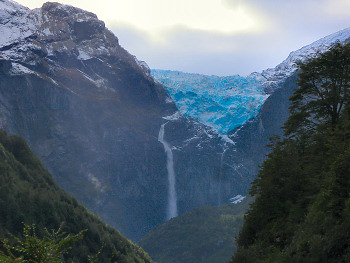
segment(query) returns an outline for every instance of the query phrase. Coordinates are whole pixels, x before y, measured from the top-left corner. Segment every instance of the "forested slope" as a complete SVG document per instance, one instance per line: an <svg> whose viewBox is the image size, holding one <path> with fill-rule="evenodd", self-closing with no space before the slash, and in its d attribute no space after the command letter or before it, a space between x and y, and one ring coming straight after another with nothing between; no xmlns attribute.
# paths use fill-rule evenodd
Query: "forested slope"
<svg viewBox="0 0 350 263"><path fill-rule="evenodd" d="M95 255L101 250L98 260L98 262L140 262L152 262L147 254L141 249L134 245L117 231L107 225L81 205L72 197L67 194L56 185L51 176L44 168L40 162L31 151L23 139L17 136L7 136L5 132L0 131L0 238L9 237L10 233L16 236L20 236L25 223L28 224L35 224L38 230L46 228L56 230L62 225L62 230L68 233L76 234L83 230L87 230L84 234L83 239L73 244L72 252L66 256L67 263L74 259L74 262L87 262L88 255Z"/></svg>
<svg viewBox="0 0 350 263"><path fill-rule="evenodd" d="M328 52L300 64L300 72L298 80L299 87L291 98L290 117L284 125L285 136L282 138L274 137L271 142L272 152L268 155L268 159L264 162L251 190L251 194L257 196L246 216L243 228L238 239L238 250L232 259L231 263L254 262L304 262L311 263L350 262L350 104L350 45L335 44Z"/></svg>
<svg viewBox="0 0 350 263"><path fill-rule="evenodd" d="M221 263L229 260L233 251L236 247L235 240L243 223L243 216L252 200L249 196L238 204L228 204L217 207L200 207L170 220L153 230L138 243L157 263Z"/></svg>

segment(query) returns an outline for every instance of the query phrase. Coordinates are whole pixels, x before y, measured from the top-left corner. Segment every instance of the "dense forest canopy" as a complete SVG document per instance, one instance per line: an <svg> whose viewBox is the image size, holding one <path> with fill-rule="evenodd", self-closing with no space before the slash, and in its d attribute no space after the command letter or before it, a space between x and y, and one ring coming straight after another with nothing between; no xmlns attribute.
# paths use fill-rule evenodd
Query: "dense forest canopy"
<svg viewBox="0 0 350 263"><path fill-rule="evenodd" d="M262 165L257 178L253 183L251 192L256 198L245 217L243 228L238 239L238 249L231 262L235 263L250 262L297 262L317 263L328 262L350 262L350 103L350 44L343 45L338 42L325 53L299 64L300 68L298 82L299 87L291 98L290 116L284 126L285 136L281 138L276 137L271 139L271 146L272 150L267 159Z"/></svg>
<svg viewBox="0 0 350 263"><path fill-rule="evenodd" d="M297 133L314 132L316 127L323 124L327 126L335 127L344 108L349 103L350 89L350 46L336 43L329 52L323 53L304 62L299 63L300 72L298 80L298 88L290 99L292 103L290 109L291 116L285 124L286 130L286 135Z"/></svg>
<svg viewBox="0 0 350 263"><path fill-rule="evenodd" d="M19 136L8 136L5 132L0 130L0 239L7 242L10 247L16 247L27 239L29 233L23 232L24 224L29 225L35 224L37 238L33 241L43 242L41 248L45 250L52 245L62 244L60 242L51 244L47 237L45 228L51 233L59 229L72 237L82 232L82 238L69 245L72 249L68 249L68 253L56 254L59 260L66 262L88 262L88 257L98 255L98 262L107 262L130 263L137 262L141 263L152 262L148 255L140 248L133 244L113 228L107 225L99 218L91 213L74 199L57 186L52 177L29 148L25 141ZM52 258L48 261L34 259L22 252L26 249L33 251L30 247L26 246L18 251L6 249L6 242L0 242L0 262L12 262L13 258L18 258L17 262L55 262ZM66 241L68 236L63 235L62 239ZM20 257L24 261L19 261Z"/></svg>

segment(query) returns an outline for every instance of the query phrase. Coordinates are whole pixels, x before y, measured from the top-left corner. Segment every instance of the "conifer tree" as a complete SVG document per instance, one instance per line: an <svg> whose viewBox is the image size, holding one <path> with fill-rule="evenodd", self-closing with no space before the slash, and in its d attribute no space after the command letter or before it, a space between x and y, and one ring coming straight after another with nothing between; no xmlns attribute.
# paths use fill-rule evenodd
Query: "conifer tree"
<svg viewBox="0 0 350 263"><path fill-rule="evenodd" d="M285 129L286 135L294 135L298 133L303 134L308 134L314 132L315 127L324 124L329 125L334 129L339 119L341 112L349 101L350 91L350 44L343 45L340 43L336 43L331 47L329 51L299 63L300 72L298 76L298 88L290 99L291 103L290 111L291 115L285 125Z"/></svg>
<svg viewBox="0 0 350 263"><path fill-rule="evenodd" d="M10 263L13 262L46 263L58 263L63 262L63 255L67 253L71 249L70 244L74 243L82 238L83 231L75 235L71 235L67 234L60 229L59 230L50 232L46 229L44 229L44 236L39 238L35 226L24 225L23 234L24 238L22 239L12 235L12 237L15 241L15 243L11 245L7 239L2 240L3 246L7 252L0 251L0 262Z"/></svg>
<svg viewBox="0 0 350 263"><path fill-rule="evenodd" d="M237 241L238 249L230 263L269 263L274 262L327 263L350 262L350 141L350 44L344 44L336 43L325 53L299 64L298 87L291 98L290 116L284 126L285 136L281 138L275 138L272 145L272 150L267 159L262 165L250 193L255 196L255 201L246 215L244 224Z"/></svg>

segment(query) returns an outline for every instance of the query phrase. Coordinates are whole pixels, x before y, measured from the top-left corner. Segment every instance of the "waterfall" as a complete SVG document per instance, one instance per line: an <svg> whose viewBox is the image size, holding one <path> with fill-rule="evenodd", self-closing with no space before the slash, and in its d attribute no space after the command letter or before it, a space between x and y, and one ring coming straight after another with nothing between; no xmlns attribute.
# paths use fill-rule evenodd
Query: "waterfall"
<svg viewBox="0 0 350 263"><path fill-rule="evenodd" d="M220 162L219 179L219 183L218 200L218 205L219 207L222 203L221 196L222 179L223 171L224 158L224 155L228 148L227 149L226 143L225 143L223 151L220 158Z"/></svg>
<svg viewBox="0 0 350 263"><path fill-rule="evenodd" d="M165 152L166 152L167 156L167 169L168 177L167 175L168 183L168 197L167 216L167 220L168 220L178 215L177 210L177 197L175 185L176 183L176 176L174 170L173 154L171 148L168 143L164 140L164 134L165 132L164 127L166 123L162 125L161 125L158 137L158 141L163 144Z"/></svg>

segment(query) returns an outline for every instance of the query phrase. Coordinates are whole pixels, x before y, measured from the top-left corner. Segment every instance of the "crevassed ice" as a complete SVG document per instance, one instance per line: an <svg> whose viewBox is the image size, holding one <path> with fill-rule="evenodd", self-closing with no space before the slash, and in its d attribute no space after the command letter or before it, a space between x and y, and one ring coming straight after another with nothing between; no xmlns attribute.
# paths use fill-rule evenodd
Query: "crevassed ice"
<svg viewBox="0 0 350 263"><path fill-rule="evenodd" d="M162 70L152 70L153 77L163 84L166 88L168 93L174 100L183 115L192 117L202 123L215 129L220 133L227 134L257 115L261 106L268 96L264 93L261 80L252 76L244 77L237 75L224 77L185 73L176 71Z"/></svg>

